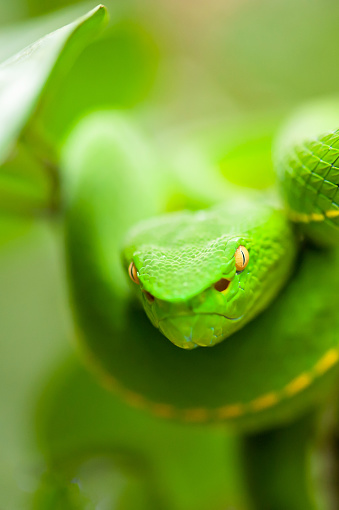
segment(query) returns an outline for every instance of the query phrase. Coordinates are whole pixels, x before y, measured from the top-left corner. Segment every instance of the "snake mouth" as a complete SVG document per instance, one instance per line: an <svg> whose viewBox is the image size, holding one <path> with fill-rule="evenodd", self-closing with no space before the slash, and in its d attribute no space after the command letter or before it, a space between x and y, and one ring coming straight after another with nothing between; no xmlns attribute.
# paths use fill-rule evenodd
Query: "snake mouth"
<svg viewBox="0 0 339 510"><path fill-rule="evenodd" d="M231 318L221 314L215 313L205 313L200 313L171 316L165 317L158 321L158 327L162 334L168 338L173 343L177 346L186 349L192 349L201 346L212 346L218 343L231 333L235 328L235 323L240 320L242 316Z"/></svg>
<svg viewBox="0 0 339 510"><path fill-rule="evenodd" d="M226 319L231 321L235 321L240 320L243 316L243 315L233 318L220 313L214 312L202 312L198 313L189 313L178 315L170 315L162 318L158 320L158 324L163 321L186 317L208 316L212 316L222 317Z"/></svg>

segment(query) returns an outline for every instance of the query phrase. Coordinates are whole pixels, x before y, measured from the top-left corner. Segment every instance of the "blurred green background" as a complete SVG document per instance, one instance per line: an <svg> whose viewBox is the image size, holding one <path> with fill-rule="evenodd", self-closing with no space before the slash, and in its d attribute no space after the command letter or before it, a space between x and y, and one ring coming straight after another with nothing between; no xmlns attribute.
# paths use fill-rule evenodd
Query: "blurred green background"
<svg viewBox="0 0 339 510"><path fill-rule="evenodd" d="M48 223L48 215L33 216L31 210L47 211L50 205L51 179L23 151L16 162L8 160L0 170L1 187L0 202L0 395L0 508L17 510L31 508L112 508L201 509L249 508L237 462L237 441L222 430L203 430L164 423L129 408L117 400L113 412L110 407L111 398L81 366L72 343L73 329L67 299L61 248L52 232L60 226ZM312 97L336 94L339 69L337 65L339 3L333 0L319 2L254 0L167 1L163 0L107 0L110 23L49 86L30 122L29 141L39 140L42 158L47 154L53 166L68 135L79 120L92 110L112 108L127 111L139 121L150 138L161 141L183 137L208 152L222 173L233 182L254 187L270 186L274 181L270 157L272 141L281 122L293 107ZM95 6L97 2L71 2L67 0L12 0L0 2L0 59L4 60L45 34L73 20ZM199 475L199 465L211 466L212 477ZM85 391L90 403L80 400ZM179 458L183 471L178 470Z"/></svg>

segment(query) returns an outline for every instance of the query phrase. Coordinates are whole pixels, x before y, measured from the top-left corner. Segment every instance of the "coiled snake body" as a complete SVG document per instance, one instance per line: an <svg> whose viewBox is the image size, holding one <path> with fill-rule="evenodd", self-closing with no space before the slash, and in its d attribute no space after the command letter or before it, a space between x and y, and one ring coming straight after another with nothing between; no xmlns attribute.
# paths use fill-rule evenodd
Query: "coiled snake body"
<svg viewBox="0 0 339 510"><path fill-rule="evenodd" d="M215 195L217 204L201 211L179 211L164 215L174 190L179 194L180 179L173 183L165 179L167 159L148 150L139 131L124 118L115 114L97 114L85 120L71 138L64 157L66 208L66 249L74 306L83 347L106 384L118 391L129 402L164 417L194 422L226 422L240 430L259 431L289 422L326 398L336 379L339 356L338 330L339 242L339 134L336 110L329 102L305 110L290 122L277 143L275 157L281 200L268 199L261 194L220 186L212 171L203 178L197 168L195 180L202 179L206 200L196 193L202 205L211 204ZM252 460L264 455L249 440ZM290 453L299 457L304 454L304 443L300 440L300 448ZM132 295L138 293L146 314ZM119 255L123 245L123 270ZM199 202L190 196L187 205ZM216 188L225 198L220 202ZM284 508L264 505L259 508ZM205 183L211 181L211 193Z"/></svg>

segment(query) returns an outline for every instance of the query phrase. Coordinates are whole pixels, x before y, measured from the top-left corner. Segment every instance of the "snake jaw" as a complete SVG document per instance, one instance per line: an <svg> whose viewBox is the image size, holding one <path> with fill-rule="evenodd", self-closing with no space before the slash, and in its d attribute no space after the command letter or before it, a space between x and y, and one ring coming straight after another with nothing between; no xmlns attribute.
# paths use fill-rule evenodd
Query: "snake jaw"
<svg viewBox="0 0 339 510"><path fill-rule="evenodd" d="M215 345L237 330L246 312L243 301L243 296L239 296L239 275L235 275L232 279L223 277L204 291L187 302L177 303L167 302L148 293L141 281L140 288L140 293L146 314L154 326L176 346L186 349L192 349L198 346L211 346Z"/></svg>
<svg viewBox="0 0 339 510"><path fill-rule="evenodd" d="M207 347L215 345L220 342L236 328L236 323L241 320L243 316L236 317L234 318L215 313L210 313L188 314L183 315L169 316L158 321L158 327L162 334L166 336L172 343L181 348L190 350L200 346Z"/></svg>

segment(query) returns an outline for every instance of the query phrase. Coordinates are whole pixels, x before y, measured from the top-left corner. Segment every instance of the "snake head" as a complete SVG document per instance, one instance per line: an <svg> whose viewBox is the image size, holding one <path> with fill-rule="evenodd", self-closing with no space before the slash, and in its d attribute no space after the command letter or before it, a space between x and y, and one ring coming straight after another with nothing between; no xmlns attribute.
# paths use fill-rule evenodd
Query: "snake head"
<svg viewBox="0 0 339 510"><path fill-rule="evenodd" d="M197 212L187 211L169 214L145 221L133 228L127 238L123 256L125 265L150 321L172 342L183 349L192 349L198 346L211 346L218 343L243 326L268 305L288 278L296 252L294 234L282 211L255 202L229 201L223 205Z"/></svg>

